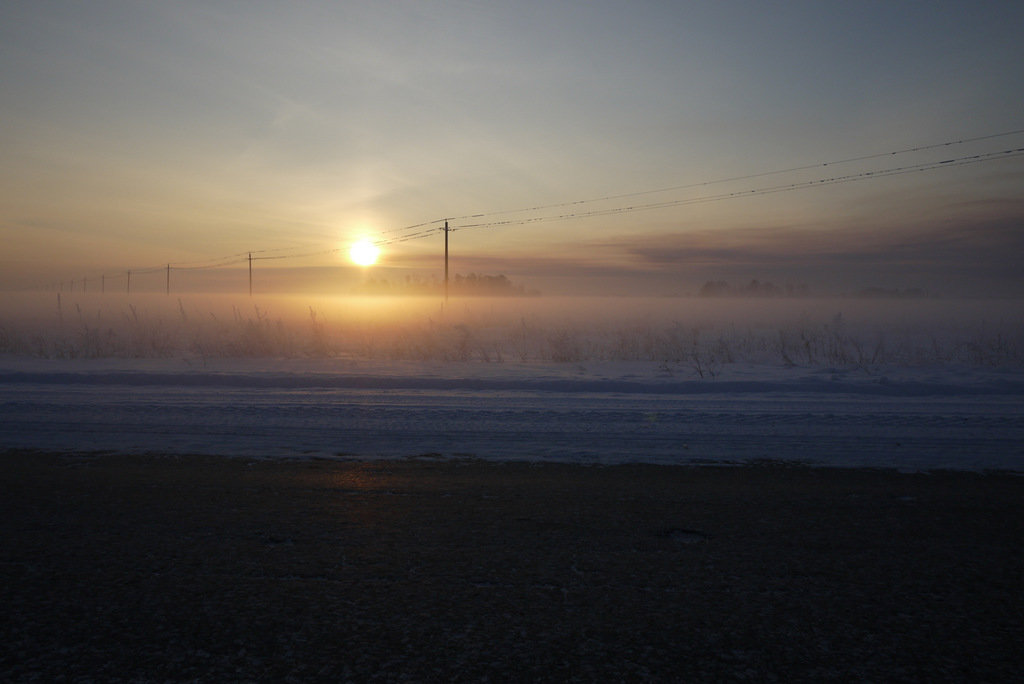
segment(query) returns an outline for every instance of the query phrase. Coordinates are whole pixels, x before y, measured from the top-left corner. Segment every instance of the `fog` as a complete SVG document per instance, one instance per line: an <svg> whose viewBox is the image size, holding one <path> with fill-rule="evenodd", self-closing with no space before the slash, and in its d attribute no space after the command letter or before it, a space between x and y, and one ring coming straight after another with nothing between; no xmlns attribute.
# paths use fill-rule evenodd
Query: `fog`
<svg viewBox="0 0 1024 684"><path fill-rule="evenodd" d="M637 361L684 369L702 377L712 377L731 365L745 363L808 367L880 368L887 366L955 365L1018 368L1024 365L1024 322L1020 300L749 298L512 297L494 298L441 298L196 295L141 295L51 292L8 294L0 301L0 353L41 358L182 358L199 361L218 358L332 358L485 363Z"/></svg>

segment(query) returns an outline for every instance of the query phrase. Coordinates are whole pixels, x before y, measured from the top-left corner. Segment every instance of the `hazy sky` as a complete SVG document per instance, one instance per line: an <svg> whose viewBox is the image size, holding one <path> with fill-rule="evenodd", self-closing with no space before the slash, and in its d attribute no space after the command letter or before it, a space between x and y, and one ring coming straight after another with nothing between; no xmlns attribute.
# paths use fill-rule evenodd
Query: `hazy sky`
<svg viewBox="0 0 1024 684"><path fill-rule="evenodd" d="M705 279L799 281L846 290L869 286L1024 291L1024 156L869 179L860 174L1024 148L1024 134L710 185L686 186L1024 129L1024 5L1016 2L531 2L142 2L25 0L0 3L0 286L86 277L168 263L192 263L255 250L278 256L332 250L362 235L387 242L417 232L409 227L447 217L488 216L452 220L452 271L504 273L529 285L616 290L691 291ZM443 238L439 231L427 238L385 244L379 274L440 273ZM344 264L341 254L266 262L260 267ZM765 194L749 192L839 176L854 181ZM465 225L564 215L584 217L472 228ZM624 197L509 214L499 212L620 195ZM658 202L671 206L601 215L600 211Z"/></svg>

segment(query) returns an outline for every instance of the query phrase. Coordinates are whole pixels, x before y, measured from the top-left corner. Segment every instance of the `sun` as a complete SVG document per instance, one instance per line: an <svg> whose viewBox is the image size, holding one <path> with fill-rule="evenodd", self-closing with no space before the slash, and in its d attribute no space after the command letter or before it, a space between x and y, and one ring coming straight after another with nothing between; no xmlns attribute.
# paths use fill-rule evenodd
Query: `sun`
<svg viewBox="0 0 1024 684"><path fill-rule="evenodd" d="M350 259L355 263L361 266L370 266L376 262L380 253L380 249L370 241L366 240L362 240L353 244L349 252Z"/></svg>

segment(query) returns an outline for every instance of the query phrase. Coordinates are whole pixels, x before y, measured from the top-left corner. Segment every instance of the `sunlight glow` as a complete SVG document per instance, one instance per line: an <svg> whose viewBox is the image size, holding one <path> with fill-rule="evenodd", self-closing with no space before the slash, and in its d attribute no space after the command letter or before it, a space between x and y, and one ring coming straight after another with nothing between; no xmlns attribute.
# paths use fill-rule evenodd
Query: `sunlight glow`
<svg viewBox="0 0 1024 684"><path fill-rule="evenodd" d="M370 266L376 262L380 253L380 249L370 241L366 240L362 240L355 243L351 248L349 254L351 260L355 263L361 266Z"/></svg>

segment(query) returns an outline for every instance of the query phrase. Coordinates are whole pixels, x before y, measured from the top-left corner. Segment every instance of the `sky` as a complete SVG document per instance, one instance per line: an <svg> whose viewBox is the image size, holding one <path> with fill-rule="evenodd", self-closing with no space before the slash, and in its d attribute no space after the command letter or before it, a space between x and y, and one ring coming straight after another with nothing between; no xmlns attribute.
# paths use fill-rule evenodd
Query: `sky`
<svg viewBox="0 0 1024 684"><path fill-rule="evenodd" d="M443 222L449 218L452 272L501 273L544 292L686 294L708 280L805 282L818 291L845 292L867 287L922 288L935 293L1024 294L1024 155L1024 116L1024 4L1004 2L532 2L423 1L419 2L79 2L38 0L0 4L0 289L46 285L161 267L207 266L248 256L313 288L338 289L347 278L437 277L443 273ZM344 255L359 237L378 242L383 252L374 267L356 267Z"/></svg>

